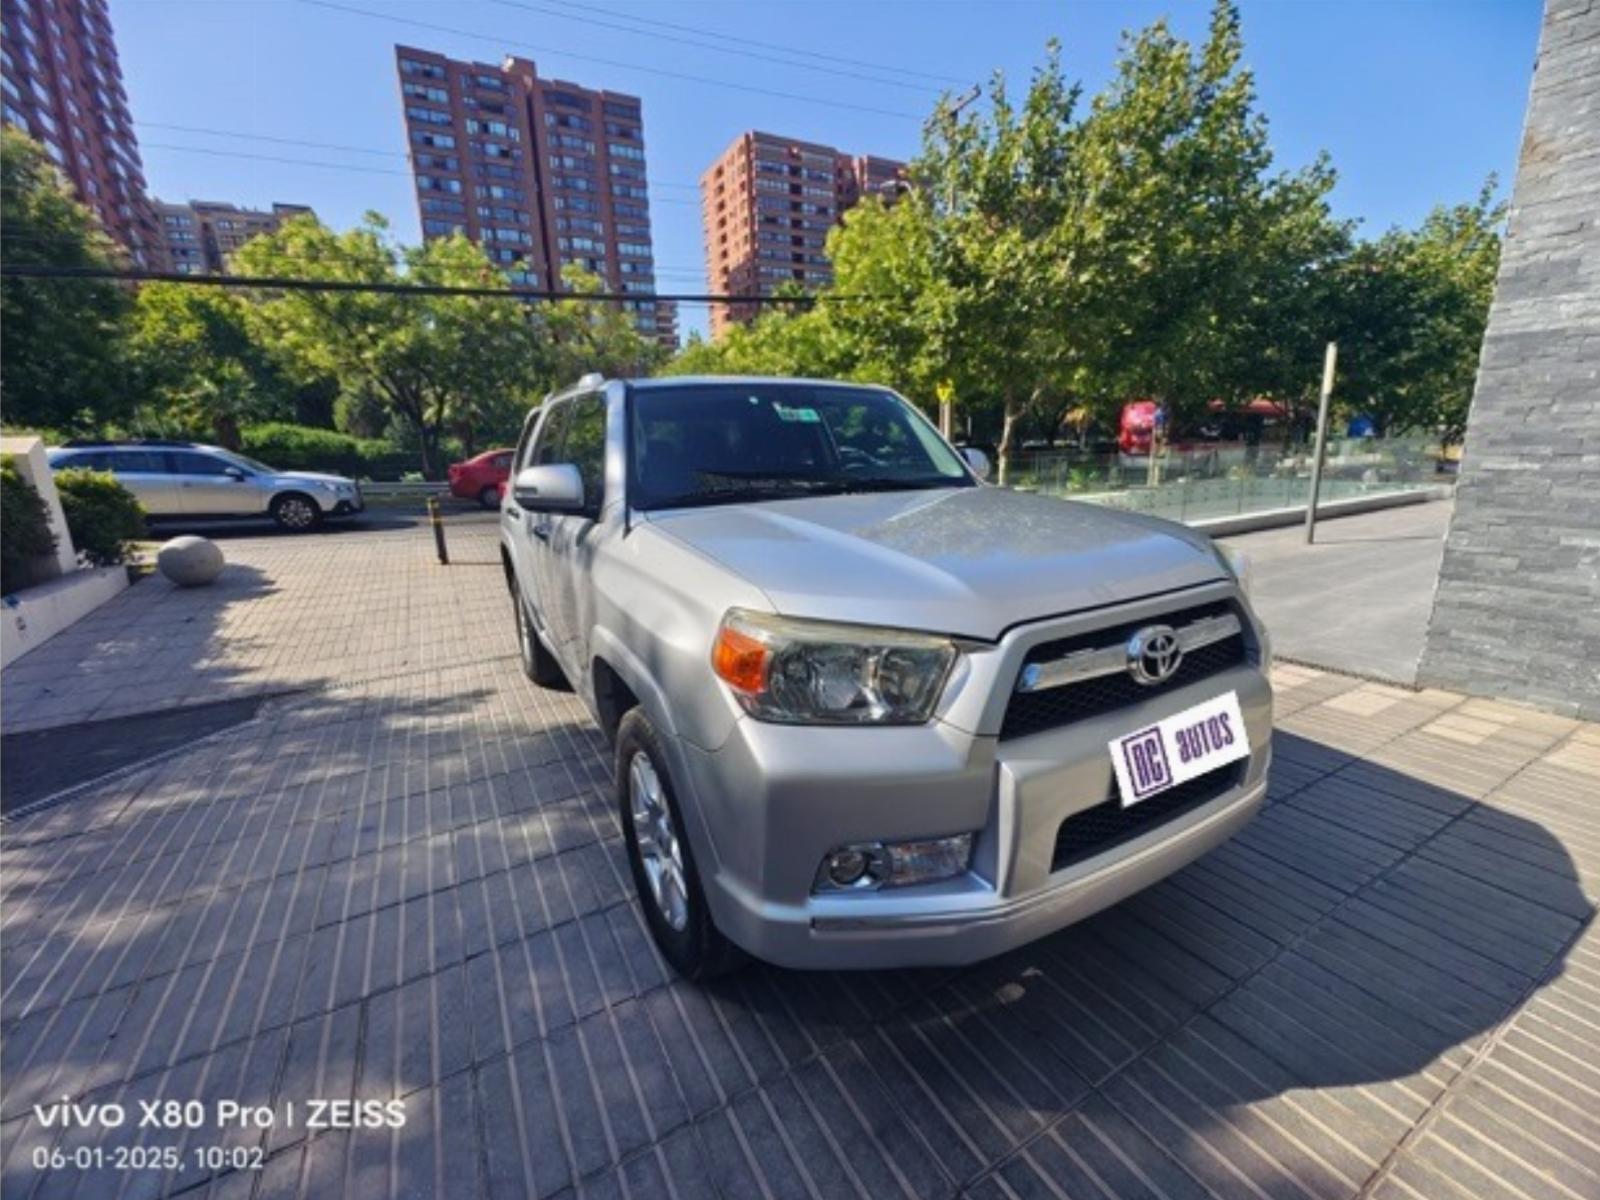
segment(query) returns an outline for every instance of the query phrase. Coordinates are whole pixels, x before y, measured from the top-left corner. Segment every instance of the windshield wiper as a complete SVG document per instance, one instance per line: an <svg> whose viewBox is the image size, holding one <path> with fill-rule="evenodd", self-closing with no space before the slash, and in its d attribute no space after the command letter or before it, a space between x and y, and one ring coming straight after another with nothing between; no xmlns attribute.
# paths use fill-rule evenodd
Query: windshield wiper
<svg viewBox="0 0 1600 1200"><path fill-rule="evenodd" d="M763 484L760 477L733 485L715 486L660 499L651 499L647 505L651 509L700 506L729 502L787 499L840 493L843 489L842 485L831 481L801 480L776 480Z"/></svg>
<svg viewBox="0 0 1600 1200"><path fill-rule="evenodd" d="M962 486L961 480L942 477L908 478L877 477L843 480L843 487L848 491L859 492L918 490Z"/></svg>

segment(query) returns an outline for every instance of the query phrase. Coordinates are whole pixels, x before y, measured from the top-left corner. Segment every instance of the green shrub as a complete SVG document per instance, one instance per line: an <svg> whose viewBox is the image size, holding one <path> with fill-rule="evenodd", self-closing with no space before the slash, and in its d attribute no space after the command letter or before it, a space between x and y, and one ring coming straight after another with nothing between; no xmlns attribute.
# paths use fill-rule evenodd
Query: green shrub
<svg viewBox="0 0 1600 1200"><path fill-rule="evenodd" d="M417 455L392 447L387 441L357 437L332 430L284 423L268 423L242 428L241 433L242 451L280 470L310 470L373 479L394 479L417 465Z"/></svg>
<svg viewBox="0 0 1600 1200"><path fill-rule="evenodd" d="M145 537L144 512L134 495L110 473L83 469L69 469L58 472L55 478L73 545L84 559L93 566L115 565L127 561L129 542Z"/></svg>
<svg viewBox="0 0 1600 1200"><path fill-rule="evenodd" d="M36 488L18 470L11 455L0 459L0 593L8 594L32 582L31 570L34 559L54 553L56 540L49 527L47 507Z"/></svg>

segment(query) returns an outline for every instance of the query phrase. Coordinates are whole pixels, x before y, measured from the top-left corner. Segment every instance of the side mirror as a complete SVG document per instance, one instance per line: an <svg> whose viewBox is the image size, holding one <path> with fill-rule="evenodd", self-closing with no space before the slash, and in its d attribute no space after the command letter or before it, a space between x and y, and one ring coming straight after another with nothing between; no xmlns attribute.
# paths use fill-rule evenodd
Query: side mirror
<svg viewBox="0 0 1600 1200"><path fill-rule="evenodd" d="M243 481L247 478L246 472L239 468L235 467L229 467L225 469L224 473L236 482Z"/></svg>
<svg viewBox="0 0 1600 1200"><path fill-rule="evenodd" d="M965 447L960 452L963 458L980 480L988 481L991 471L990 460L985 452L975 447Z"/></svg>
<svg viewBox="0 0 1600 1200"><path fill-rule="evenodd" d="M584 506L584 487L578 467L568 463L540 465L526 468L516 475L512 491L514 502L523 509L536 512L569 512L581 510Z"/></svg>

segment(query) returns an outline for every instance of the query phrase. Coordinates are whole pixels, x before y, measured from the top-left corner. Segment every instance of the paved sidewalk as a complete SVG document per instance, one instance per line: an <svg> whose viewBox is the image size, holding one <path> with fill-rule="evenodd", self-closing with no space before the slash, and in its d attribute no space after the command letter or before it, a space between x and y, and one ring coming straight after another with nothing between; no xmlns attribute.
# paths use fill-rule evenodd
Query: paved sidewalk
<svg viewBox="0 0 1600 1200"><path fill-rule="evenodd" d="M5 668L0 723L6 734L323 686L484 659L489 648L514 654L514 638L502 627L507 602L500 572L494 517L471 513L448 522L453 567L440 569L426 525L395 522L378 530L332 524L315 536L233 535L219 542L229 562L217 582L205 588L179 589L156 573ZM484 630L506 635L485 643Z"/></svg>
<svg viewBox="0 0 1600 1200"><path fill-rule="evenodd" d="M1203 1196L1586 1199L1600 1194L1600 944L1591 923L1600 880L1600 727L1443 693L1406 691L1282 665L1272 801L1243 835L1166 882L1089 921L990 963L959 971L803 975L760 966L705 990L674 980L652 950L633 900L612 807L605 747L571 696L534 690L518 672L502 594L458 585L478 567L430 575L420 537L374 534L351 547L360 579L316 541L237 553L263 573L263 599L194 613L243 664L217 676L246 688L302 679L334 686L269 702L257 720L6 827L0 851L0 1035L6 1091L0 1110L0 1188L6 1197L558 1196L884 1197ZM141 1130L137 1101L198 1098L300 1108L313 1098L404 1099L403 1128ZM62 1097L127 1105L128 1125L94 1132L45 1127L33 1106ZM305 592L307 572L330 598L314 622L256 609ZM100 1165L128 1146L179 1151L180 1165L123 1171ZM204 1148L260 1153L260 1170L237 1170L195 1157ZM375 649L374 626L415 643ZM64 1165L35 1170L33 1154L55 1149Z"/></svg>
<svg viewBox="0 0 1600 1200"><path fill-rule="evenodd" d="M1305 545L1303 525L1224 538L1224 542L1249 554L1254 566L1253 603L1271 631L1277 653L1316 665L1410 686L1416 680L1453 502L1447 499L1319 522L1315 545Z"/></svg>

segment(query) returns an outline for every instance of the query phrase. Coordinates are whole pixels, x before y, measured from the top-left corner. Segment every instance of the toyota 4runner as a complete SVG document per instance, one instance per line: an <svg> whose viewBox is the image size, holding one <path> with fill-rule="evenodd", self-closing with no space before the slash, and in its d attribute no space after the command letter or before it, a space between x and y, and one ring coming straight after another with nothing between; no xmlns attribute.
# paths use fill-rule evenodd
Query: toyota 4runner
<svg viewBox="0 0 1600 1200"><path fill-rule="evenodd" d="M1271 741L1268 639L1251 610L1239 566L1202 534L1154 518L984 486L982 454L956 452L914 407L883 387L801 380L710 378L608 381L592 376L545 401L525 422L501 516L501 547L525 672L539 685L571 684L614 745L618 815L645 916L663 955L688 978L710 976L747 953L786 966L871 968L962 963L994 955L1080 919L1164 877L1236 832L1263 802Z"/></svg>

